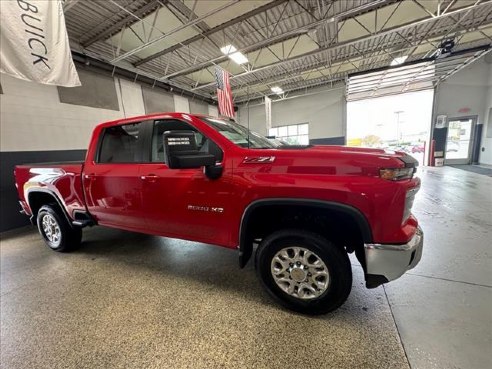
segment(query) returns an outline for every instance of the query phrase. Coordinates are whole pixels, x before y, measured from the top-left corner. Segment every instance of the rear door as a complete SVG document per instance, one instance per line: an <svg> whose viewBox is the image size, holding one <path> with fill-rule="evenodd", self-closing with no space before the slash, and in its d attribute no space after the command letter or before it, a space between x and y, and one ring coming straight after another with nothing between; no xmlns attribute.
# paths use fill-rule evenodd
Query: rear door
<svg viewBox="0 0 492 369"><path fill-rule="evenodd" d="M140 176L143 180L143 201L144 211L148 226L153 233L174 237L206 242L222 245L227 245L230 241L230 226L228 222L228 214L232 205L231 198L232 187L230 166L221 148L188 123L177 119L162 119L154 122L149 148L149 162L141 165L140 170ZM216 156L216 161L222 163L224 170L221 178L214 180L208 179L204 174L202 168L192 169L169 169L165 162L162 134L166 131L175 131L177 130L194 131L198 147L201 151L210 153Z"/></svg>
<svg viewBox="0 0 492 369"><path fill-rule="evenodd" d="M108 127L101 132L98 149L94 159L86 162L83 179L86 192L86 200L89 212L100 224L132 230L145 230L146 226L142 203L142 179L138 176L142 159L145 136L143 133L145 122L140 122Z"/></svg>

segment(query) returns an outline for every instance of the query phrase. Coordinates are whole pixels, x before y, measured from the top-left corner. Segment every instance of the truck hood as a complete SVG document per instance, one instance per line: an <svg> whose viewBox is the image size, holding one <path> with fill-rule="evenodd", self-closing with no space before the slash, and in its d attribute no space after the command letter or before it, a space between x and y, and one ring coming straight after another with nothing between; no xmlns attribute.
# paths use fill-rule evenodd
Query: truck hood
<svg viewBox="0 0 492 369"><path fill-rule="evenodd" d="M321 145L314 145L306 148L309 152L329 153L334 153L359 154L365 154L374 155L381 156L379 155L388 156L393 156L400 157L406 155L406 154L402 152L398 152L376 148L351 147L334 145L333 146Z"/></svg>
<svg viewBox="0 0 492 369"><path fill-rule="evenodd" d="M386 165L387 161L397 159L396 163L401 164L402 161L404 167L417 167L419 164L417 160L407 153L399 151L388 150L377 148L347 147L349 146L328 146L318 145L307 148L308 152L324 154L330 153L334 154L351 156L361 158L370 158L376 162L380 162Z"/></svg>
<svg viewBox="0 0 492 369"><path fill-rule="evenodd" d="M256 157L260 163L267 158L271 158L271 165L276 166L283 166L287 167L289 172L320 174L342 174L379 176L379 169L390 168L415 167L419 164L415 159L406 153L390 151L382 149L367 148L340 146L335 146L314 145L307 147L285 147L271 150L251 150L248 154L249 163L255 162Z"/></svg>

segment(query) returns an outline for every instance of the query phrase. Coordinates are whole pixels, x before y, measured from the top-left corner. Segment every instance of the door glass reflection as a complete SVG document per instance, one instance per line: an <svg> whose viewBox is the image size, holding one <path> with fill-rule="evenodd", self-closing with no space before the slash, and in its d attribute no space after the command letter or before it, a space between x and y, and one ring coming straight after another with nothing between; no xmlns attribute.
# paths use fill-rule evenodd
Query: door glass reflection
<svg viewBox="0 0 492 369"><path fill-rule="evenodd" d="M472 125L472 120L471 119L467 120L463 120L451 121L449 123L446 146L446 159L468 159L469 155L469 151L471 135Z"/></svg>

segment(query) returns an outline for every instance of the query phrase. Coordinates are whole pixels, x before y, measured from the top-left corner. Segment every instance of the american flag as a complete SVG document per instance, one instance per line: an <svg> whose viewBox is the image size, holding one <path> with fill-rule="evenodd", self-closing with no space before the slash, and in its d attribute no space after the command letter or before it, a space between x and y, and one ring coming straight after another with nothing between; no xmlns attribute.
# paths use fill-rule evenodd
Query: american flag
<svg viewBox="0 0 492 369"><path fill-rule="evenodd" d="M219 114L232 118L234 118L234 107L233 102L232 93L229 81L229 73L216 65L215 71L215 75L217 86L217 94L219 110Z"/></svg>

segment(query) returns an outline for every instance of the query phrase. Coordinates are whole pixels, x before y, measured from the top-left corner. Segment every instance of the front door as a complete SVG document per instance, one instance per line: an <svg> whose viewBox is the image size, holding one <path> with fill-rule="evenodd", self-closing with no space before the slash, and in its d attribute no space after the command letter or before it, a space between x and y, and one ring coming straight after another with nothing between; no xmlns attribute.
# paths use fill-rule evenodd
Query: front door
<svg viewBox="0 0 492 369"><path fill-rule="evenodd" d="M175 119L156 120L152 131L150 162L142 164L140 170L143 186L144 212L149 230L153 233L161 235L212 243L227 246L230 242L230 218L231 194L232 188L230 166L221 149L213 142L207 138L186 122ZM165 162L162 136L164 132L178 130L194 131L198 146L201 151L214 154L218 162L222 163L224 171L220 179L211 180L206 177L202 168L192 169L170 169Z"/></svg>
<svg viewBox="0 0 492 369"><path fill-rule="evenodd" d="M445 153L445 164L470 164L472 151L473 141L472 139L475 126L475 118L458 118L454 119L449 119Z"/></svg>

